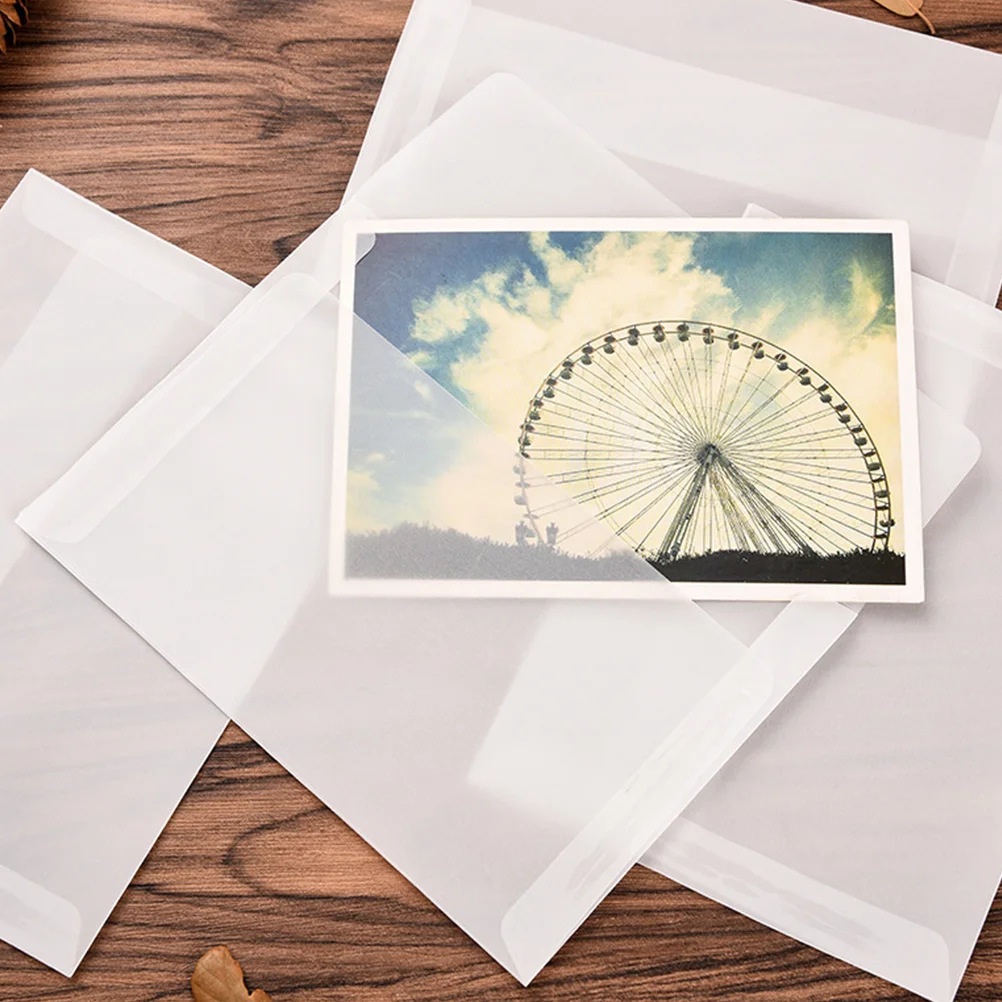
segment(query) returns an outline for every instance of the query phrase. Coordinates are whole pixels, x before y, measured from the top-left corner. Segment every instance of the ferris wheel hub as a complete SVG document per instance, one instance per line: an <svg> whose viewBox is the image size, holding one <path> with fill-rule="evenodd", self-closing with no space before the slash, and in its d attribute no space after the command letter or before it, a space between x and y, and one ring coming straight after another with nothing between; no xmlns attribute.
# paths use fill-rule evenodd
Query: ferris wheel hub
<svg viewBox="0 0 1002 1002"><path fill-rule="evenodd" d="M696 462L702 466L709 466L723 457L719 447L715 443L707 442L700 446L696 453Z"/></svg>

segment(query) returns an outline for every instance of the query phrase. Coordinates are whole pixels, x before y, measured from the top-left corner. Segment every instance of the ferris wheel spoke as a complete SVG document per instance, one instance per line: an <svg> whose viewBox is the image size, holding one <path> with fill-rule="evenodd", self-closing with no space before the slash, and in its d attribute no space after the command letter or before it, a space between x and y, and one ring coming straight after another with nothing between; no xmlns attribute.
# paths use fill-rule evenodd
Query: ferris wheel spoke
<svg viewBox="0 0 1002 1002"><path fill-rule="evenodd" d="M714 438L719 439L722 432L728 422L736 400L740 397L745 390L746 381L754 359L753 351L748 351L746 355L745 364L738 379L734 384L728 398L727 409L720 417L713 431Z"/></svg>
<svg viewBox="0 0 1002 1002"><path fill-rule="evenodd" d="M643 428L657 440L663 435L665 420L663 416L659 421L649 405L638 396L622 385L607 379L604 374L597 374L589 379L589 383L603 383L609 392L596 393L596 405L601 405L603 410L613 413L623 414L630 426ZM579 392L587 392L587 387L582 390L576 387L573 395L568 395L568 400L564 402L564 406L577 412L579 408L585 414L589 413L586 403L582 402ZM596 406L590 413L598 412ZM671 428L675 422L667 422Z"/></svg>
<svg viewBox="0 0 1002 1002"><path fill-rule="evenodd" d="M794 503L790 495L796 495L802 499L810 500L817 508L816 519L842 523L842 518L858 520L860 517L845 509L856 503L856 499L862 500L863 496L854 494L849 498L834 498L829 495L822 498L818 495L816 478L809 478L810 487L779 479L766 472L758 470L755 476L760 488L787 502ZM861 510L872 512L872 496L868 507L860 505Z"/></svg>
<svg viewBox="0 0 1002 1002"><path fill-rule="evenodd" d="M703 349L704 395L706 411L707 429L708 437L712 428L713 414L713 400L715 396L712 377L711 356L715 341L709 341L703 340Z"/></svg>
<svg viewBox="0 0 1002 1002"><path fill-rule="evenodd" d="M672 476L680 472L680 468L668 469L662 467L654 470L649 469L623 470L617 474L611 473L600 483L595 482L589 473L582 474L581 478L568 482L555 484L566 488L568 492L567 496L578 502L595 500L605 496L611 497L646 483L652 483ZM544 484L531 485L538 489L546 485Z"/></svg>
<svg viewBox="0 0 1002 1002"><path fill-rule="evenodd" d="M693 416L693 425L699 435L705 438L705 429L692 375L692 360L690 344L691 340L679 341L676 337L668 351L668 355L671 365L676 377L676 385L682 388L682 395L691 411Z"/></svg>
<svg viewBox="0 0 1002 1002"><path fill-rule="evenodd" d="M586 393L590 387L597 400L594 402L589 401L578 386L564 389L563 396L573 402L575 411L579 410L587 414L602 413L595 404L600 404L614 413L622 410L622 397L610 396L606 391L606 387L611 385L603 374L596 373L587 377L583 387ZM665 430L664 422L656 422L650 415L650 409L645 407L639 411L629 410L633 422L641 426L657 440L663 435ZM565 403L561 404L565 407L570 407ZM597 381L601 386L594 386ZM553 409L551 404L549 410Z"/></svg>
<svg viewBox="0 0 1002 1002"><path fill-rule="evenodd" d="M803 446L795 442L782 446L777 446L770 442L745 446L740 449L728 450L734 456L757 458L763 461L775 462L784 461L795 462L801 459L809 460L823 457L833 462L842 462L851 463L854 469L859 469L860 453L858 446L846 448L839 445L822 444L815 446Z"/></svg>
<svg viewBox="0 0 1002 1002"><path fill-rule="evenodd" d="M718 432L718 439L726 436L733 425L741 419L747 407L752 406L760 399L760 393L768 392L770 376L774 375L775 371L772 366L767 363L762 373L758 376L758 380L745 392L743 400L736 410L732 408L727 420Z"/></svg>
<svg viewBox="0 0 1002 1002"><path fill-rule="evenodd" d="M730 375L732 358L734 351L728 346L724 354L725 359L716 396L716 401L710 421L710 427L711 437L716 439L718 435L720 418L723 411L724 401L728 388L732 386Z"/></svg>
<svg viewBox="0 0 1002 1002"><path fill-rule="evenodd" d="M589 373L589 382L594 380L603 382L607 390L612 396L605 396L605 402L619 410L625 409L634 415L639 420L656 426L655 417L659 408L655 407L655 414L652 416L652 401L645 395L638 394L635 387L601 369L600 364L594 361L590 369L600 371ZM561 394L576 392L561 388ZM670 415L662 414L662 418L670 418ZM579 381L584 377L578 376Z"/></svg>
<svg viewBox="0 0 1002 1002"><path fill-rule="evenodd" d="M653 405L655 412L670 419L682 413L677 404L658 384L654 383L657 393L651 387L651 382L643 369L639 367L631 354L632 348L628 345L619 344L617 353L613 357L621 360L625 369L630 371L623 376L630 375L632 384L642 389L649 405ZM611 378L617 378L611 375L611 367L607 364L607 360L601 360L603 374Z"/></svg>
<svg viewBox="0 0 1002 1002"><path fill-rule="evenodd" d="M722 442L727 448L739 447L749 441L768 441L773 438L780 439L794 430L799 438L808 433L811 426L827 423L830 429L834 412L828 409L809 411L811 393L777 410L767 418L763 418L756 424ZM844 438L848 429L842 429L837 433Z"/></svg>
<svg viewBox="0 0 1002 1002"><path fill-rule="evenodd" d="M598 506L606 517L616 514L634 504L648 494L674 482L678 477L683 479L689 475L687 470L679 471L665 471L653 478L636 478L630 483L624 483L615 490L601 489L591 492L584 492L576 495L576 500L599 502Z"/></svg>
<svg viewBox="0 0 1002 1002"><path fill-rule="evenodd" d="M680 472L667 470L656 476L653 482L648 474L634 474L626 476L611 484L605 484L582 491L578 491L573 494L574 499L580 502L585 501L594 501L606 497L610 499L627 491L634 492L629 495L630 498L636 497L634 489L640 487L642 491L649 489L646 485L664 482Z"/></svg>
<svg viewBox="0 0 1002 1002"><path fill-rule="evenodd" d="M772 483L766 482L760 484L761 490L773 498L787 510L794 508L810 516L811 524L824 525L853 533L867 532L872 525L872 518L867 518L857 510L848 510L844 506L828 505L822 510L818 510L816 497L809 492L798 489L783 489Z"/></svg>
<svg viewBox="0 0 1002 1002"><path fill-rule="evenodd" d="M743 457L740 461L740 467L744 469L772 470L777 473L781 468L784 473L818 484L818 477L813 473L803 470L800 463L794 462L771 462L751 457ZM854 483L864 492L870 490L873 482L870 478L864 479L859 471L854 475L849 471L843 470L829 469L826 480L841 482ZM736 457L734 463L739 462Z"/></svg>
<svg viewBox="0 0 1002 1002"><path fill-rule="evenodd" d="M537 426L530 436L530 448L538 450L541 444L549 439L578 442L586 446L605 448L618 448L624 451L632 450L641 453L664 455L664 446L659 443L635 439L630 432L623 430L588 429L586 425L576 422L572 425L565 425L552 422L544 427Z"/></svg>
<svg viewBox="0 0 1002 1002"><path fill-rule="evenodd" d="M540 517L559 516L569 508L587 511L591 508L595 509L594 514L589 513L589 518L567 532L561 532L561 537L566 538L572 534L578 534L599 518L613 523L617 534L626 535L626 530L614 520L616 516L631 505L636 504L644 495L654 491L662 490L670 493L673 484L683 480L688 476L688 471L666 473L648 482L647 488L632 493L625 498L620 498L605 505L598 504L600 497L608 492L600 492L599 496L594 498L578 496L542 509ZM631 526L636 519L631 519Z"/></svg>
<svg viewBox="0 0 1002 1002"><path fill-rule="evenodd" d="M763 531L761 515L742 493L736 493L724 479L719 470L714 470L714 486L729 525L731 535L741 541L748 550L763 552L769 550L771 541Z"/></svg>
<svg viewBox="0 0 1002 1002"><path fill-rule="evenodd" d="M679 402L672 397L659 382L650 378L650 373L640 366L632 355L633 347L628 344L620 347L619 357L625 360L625 364L629 369L636 383L644 386L649 399L655 402L656 407L664 414L673 413L683 413ZM687 420L692 422L692 429L696 438L701 431L698 420L698 411L688 410L686 414ZM640 347L639 341L636 347Z"/></svg>
<svg viewBox="0 0 1002 1002"><path fill-rule="evenodd" d="M650 402L654 404L654 415L659 414L669 422L669 426L677 425L681 417L682 430L691 438L696 438L699 429L691 422L691 418L677 406L676 402L666 397L664 401L656 401L649 392L644 394ZM623 380L611 374L605 365L594 364L591 368L600 370L593 377L604 380L614 393L630 393L625 387ZM644 414L649 416L651 412L651 406L641 404ZM631 394L632 399L640 399ZM672 410L665 410L666 406ZM614 400L609 402L616 404Z"/></svg>
<svg viewBox="0 0 1002 1002"><path fill-rule="evenodd" d="M590 420L587 415L580 415L568 412L562 412L556 416L569 424L558 423L551 414L541 433L534 428L529 435L546 435L548 429L555 428L568 432L582 432L587 436L589 432L600 433L608 437L612 437L625 443L633 442L651 448L663 448L664 437L656 437L645 428L640 428L611 424L601 414Z"/></svg>
<svg viewBox="0 0 1002 1002"><path fill-rule="evenodd" d="M748 417L737 424L728 432L720 437L720 442L723 447L728 447L758 434L764 434L766 429L814 397L813 388L786 403L762 415L762 411L775 401L779 393L775 393L757 407ZM797 382L795 378L787 386ZM785 386L781 392L785 392Z"/></svg>
<svg viewBox="0 0 1002 1002"><path fill-rule="evenodd" d="M761 477L762 488L792 504L796 496L805 502L809 500L815 507L815 518L820 521L828 521L849 528L856 524L869 524L869 519L855 513L856 506L844 500L835 500L825 497L825 505L817 505L819 498L817 494L801 485L792 485L787 482L777 482L773 477ZM872 503L868 510L872 514Z"/></svg>
<svg viewBox="0 0 1002 1002"><path fill-rule="evenodd" d="M542 486L548 483L563 485L576 483L586 478L598 478L614 476L622 472L643 470L649 472L653 472L664 469L664 464L655 460L634 460L602 464L578 464L575 469L563 471L555 471L550 475L538 478L539 482L531 486Z"/></svg>
<svg viewBox="0 0 1002 1002"><path fill-rule="evenodd" d="M662 342L661 350L650 349L646 339L641 339L639 346L649 369L652 373L655 366L661 377L660 384L662 393L667 397L675 408L685 413L693 438L697 438L698 419L689 399L675 378L677 366L665 366L664 357L666 352L672 357L674 349L664 347L668 342ZM653 357L654 365L650 364Z"/></svg>
<svg viewBox="0 0 1002 1002"><path fill-rule="evenodd" d="M626 420L617 420L604 409L590 412L582 406L572 405L551 409L542 427L560 423L560 427L574 427L586 432L591 429L598 428L622 435L627 429L633 438L644 441L654 446L664 441L664 432L659 434L648 424Z"/></svg>
<svg viewBox="0 0 1002 1002"><path fill-rule="evenodd" d="M636 504L640 504L642 499L649 495L672 490L679 481L684 481L690 475L688 470L679 472L667 472L644 484L624 497L617 498L606 505L600 505L603 517L614 516Z"/></svg>
<svg viewBox="0 0 1002 1002"><path fill-rule="evenodd" d="M748 523L747 518L742 516L735 500L722 483L720 471L715 466L711 475L715 492L720 500L721 514L722 520L727 528L728 536L731 541L737 544L737 549L758 550L762 548L757 538L752 525Z"/></svg>
<svg viewBox="0 0 1002 1002"><path fill-rule="evenodd" d="M872 512L873 508L873 500L872 487L865 491L852 491L840 486L818 488L818 477L786 469L782 478L766 470L751 468L750 475L773 482L787 488L811 493L811 489L816 492L813 496L819 499L823 497L830 503L855 504Z"/></svg>
<svg viewBox="0 0 1002 1002"><path fill-rule="evenodd" d="M790 388L796 380L795 375L779 385L745 417L741 417L741 412L733 419L728 427L720 434L721 442L727 442L759 414Z"/></svg>
<svg viewBox="0 0 1002 1002"><path fill-rule="evenodd" d="M666 356L668 365L661 365L661 370L672 373L668 386L674 393L677 398L677 406L684 408L696 438L705 437L705 426L692 367L688 341L683 342L676 339L665 340L662 350L662 357Z"/></svg>
<svg viewBox="0 0 1002 1002"><path fill-rule="evenodd" d="M813 479L832 477L859 485L866 484L859 474L858 465L855 467L839 465L839 461L826 460L816 453L810 457L790 459L783 457L769 457L763 460L753 457L734 457L735 463L744 468L758 467L761 461L778 474L789 471L808 475Z"/></svg>
<svg viewBox="0 0 1002 1002"><path fill-rule="evenodd" d="M677 449L695 448L697 440L691 431L676 424L663 424L656 435L648 424L640 425L624 422L618 427L612 426L617 434L622 434L624 428L629 429L629 434L633 434L634 430L647 442L660 448L670 445ZM596 417L590 418L587 412L575 410L567 412L571 419L584 425L584 427L609 428L606 417L602 412L598 412Z"/></svg>
<svg viewBox="0 0 1002 1002"><path fill-rule="evenodd" d="M725 438L721 436L721 445L728 448L736 447L745 442L766 439L774 435L779 436L793 428L801 429L815 423L832 420L832 412L825 410L816 410L812 413L808 412L805 405L809 406L814 393L810 392L778 408L742 430L737 429Z"/></svg>
<svg viewBox="0 0 1002 1002"><path fill-rule="evenodd" d="M814 550L823 549L842 549L847 546L852 547L856 541L852 535L848 535L840 528L835 528L812 517L812 510L798 502L788 504L786 511L786 517L798 527L808 541L808 545Z"/></svg>
<svg viewBox="0 0 1002 1002"><path fill-rule="evenodd" d="M829 509L819 512L817 508L808 505L800 499L782 496L782 501L786 505L789 517L797 519L807 532L816 538L820 537L829 546L856 548L867 535L868 524L858 521L845 521L834 516Z"/></svg>
<svg viewBox="0 0 1002 1002"><path fill-rule="evenodd" d="M735 497L739 497L747 508L755 513L759 525L774 547L781 552L802 551L808 547L806 541L787 517L785 511L779 507L750 480L744 474L731 464L725 462L722 467L724 479L730 481L733 488Z"/></svg>
<svg viewBox="0 0 1002 1002"><path fill-rule="evenodd" d="M604 451L630 452L642 458L649 457L653 459L665 457L662 449L640 447L633 443L612 439L603 442L596 439L561 432L554 430L534 441L532 461L536 463L549 462L567 459Z"/></svg>
<svg viewBox="0 0 1002 1002"><path fill-rule="evenodd" d="M859 449L846 450L836 443L823 441L819 443L803 446L792 443L781 446L775 446L771 443L761 443L749 444L739 449L728 449L728 455L742 459L773 463L822 460L826 462L850 464L851 468L857 471L861 469L861 459Z"/></svg>
<svg viewBox="0 0 1002 1002"><path fill-rule="evenodd" d="M692 488L692 480L698 475L688 471L684 475L667 484L661 492L644 506L629 520L628 527L630 527L644 517L650 514L656 507L660 506L664 509L662 513L637 545L643 546L656 530L659 524L672 507L671 504L662 504L672 494L678 495L689 492Z"/></svg>
<svg viewBox="0 0 1002 1002"><path fill-rule="evenodd" d="M706 422L706 404L702 397L702 388L693 348L693 340L691 336L689 339L682 343L681 351L685 358L685 362L691 379L692 395L695 401L699 418L699 427L702 437L708 437L708 428Z"/></svg>
<svg viewBox="0 0 1002 1002"><path fill-rule="evenodd" d="M771 445L785 445L790 443L799 444L816 443L824 441L831 441L844 442L848 433L843 428L821 429L801 435L794 434L769 441Z"/></svg>

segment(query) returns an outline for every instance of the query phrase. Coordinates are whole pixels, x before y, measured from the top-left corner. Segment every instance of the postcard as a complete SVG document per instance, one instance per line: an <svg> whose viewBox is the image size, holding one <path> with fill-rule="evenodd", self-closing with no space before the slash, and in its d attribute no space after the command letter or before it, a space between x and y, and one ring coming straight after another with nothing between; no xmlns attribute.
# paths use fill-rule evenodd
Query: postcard
<svg viewBox="0 0 1002 1002"><path fill-rule="evenodd" d="M924 598L917 411L907 224L873 220L548 220L358 221L346 233L335 394L330 590L338 595L588 597L919 602Z"/></svg>

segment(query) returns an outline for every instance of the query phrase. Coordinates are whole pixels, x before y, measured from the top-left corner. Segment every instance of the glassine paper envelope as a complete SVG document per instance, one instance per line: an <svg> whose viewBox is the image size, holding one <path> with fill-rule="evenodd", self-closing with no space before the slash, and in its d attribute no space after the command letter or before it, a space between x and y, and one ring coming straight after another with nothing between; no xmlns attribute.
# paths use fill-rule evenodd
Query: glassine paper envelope
<svg viewBox="0 0 1002 1002"><path fill-rule="evenodd" d="M23 518L96 592L523 981L528 981L659 831L824 650L807 637L793 649L779 641L794 604L765 633L784 664L768 667L704 613L684 602L613 609L603 603L331 599L326 588L331 402L338 239L333 221L222 326ZM420 138L386 176L359 193L370 209L442 216L471 205L470 177L480 192L496 192L495 209L514 216L539 211L667 212L661 197L537 102L516 80L492 79ZM419 376L377 333L361 328L372 362L413 387ZM435 400L459 422L472 420L437 385L425 380L415 397ZM454 177L441 154L459 135L468 147ZM813 608L828 621L848 625L852 611L835 604ZM541 159L530 163L519 137L527 138Z"/></svg>
<svg viewBox="0 0 1002 1002"><path fill-rule="evenodd" d="M569 601L333 598L326 581L336 300L332 296L339 243L332 223L229 323L223 325L22 516L22 523L96 593L521 980L527 983L784 693L786 684L822 653L803 644L779 670L766 664L706 612L686 601L636 604ZM497 192L494 210L517 216L544 205L556 213L665 211L660 196L534 101L518 82L499 78L416 142L401 193L375 183L359 194L365 204L398 207L408 196L439 218L468 203L471 177L482 192ZM377 333L358 324L369 362L461 425L475 420L445 391L419 373ZM441 158L462 134L472 152L460 163ZM519 135L531 138L541 163L528 162ZM833 605L824 614L848 622L851 612Z"/></svg>
<svg viewBox="0 0 1002 1002"><path fill-rule="evenodd" d="M36 172L29 173L0 210L0 490L4 517L0 524L0 937L63 974L72 974L217 739L226 718L12 522L20 507L56 478L189 351L244 296L243 284L105 211Z"/></svg>
<svg viewBox="0 0 1002 1002"><path fill-rule="evenodd" d="M446 108L491 73L507 70L695 216L738 216L749 201L767 204L787 217L841 216L907 219L911 227L916 271L994 304L1002 278L1002 60L1000 56L787 0L625 0L611 8L602 0L417 0L392 64L349 188L349 198L374 171Z"/></svg>
<svg viewBox="0 0 1002 1002"><path fill-rule="evenodd" d="M983 447L979 462L926 532L927 603L889 616L877 606L864 607L855 626L718 775L644 858L645 864L772 927L937 1002L949 1002L955 994L1002 875L1002 733L998 725L1002 704L997 652L1002 641L997 573L1002 547L997 511L1002 479L1002 313L921 278L915 286L919 383L938 405L973 430Z"/></svg>

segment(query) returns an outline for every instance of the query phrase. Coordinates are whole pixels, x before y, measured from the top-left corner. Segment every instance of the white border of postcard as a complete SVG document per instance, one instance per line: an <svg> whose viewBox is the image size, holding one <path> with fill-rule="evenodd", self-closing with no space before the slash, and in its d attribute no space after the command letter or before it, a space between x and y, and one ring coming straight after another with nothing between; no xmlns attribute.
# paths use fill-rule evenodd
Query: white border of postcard
<svg viewBox="0 0 1002 1002"><path fill-rule="evenodd" d="M352 220L345 222L335 387L329 590L335 596L472 598L712 600L916 603L924 600L924 568L919 463L918 414L909 232L906 222L886 220L717 218L567 218L470 219ZM552 581L477 579L382 579L345 576L347 474L349 458L351 372L356 253L359 238L383 233L518 232L718 232L887 233L892 235L903 497L896 507L904 528L905 584L870 584L722 582Z"/></svg>

